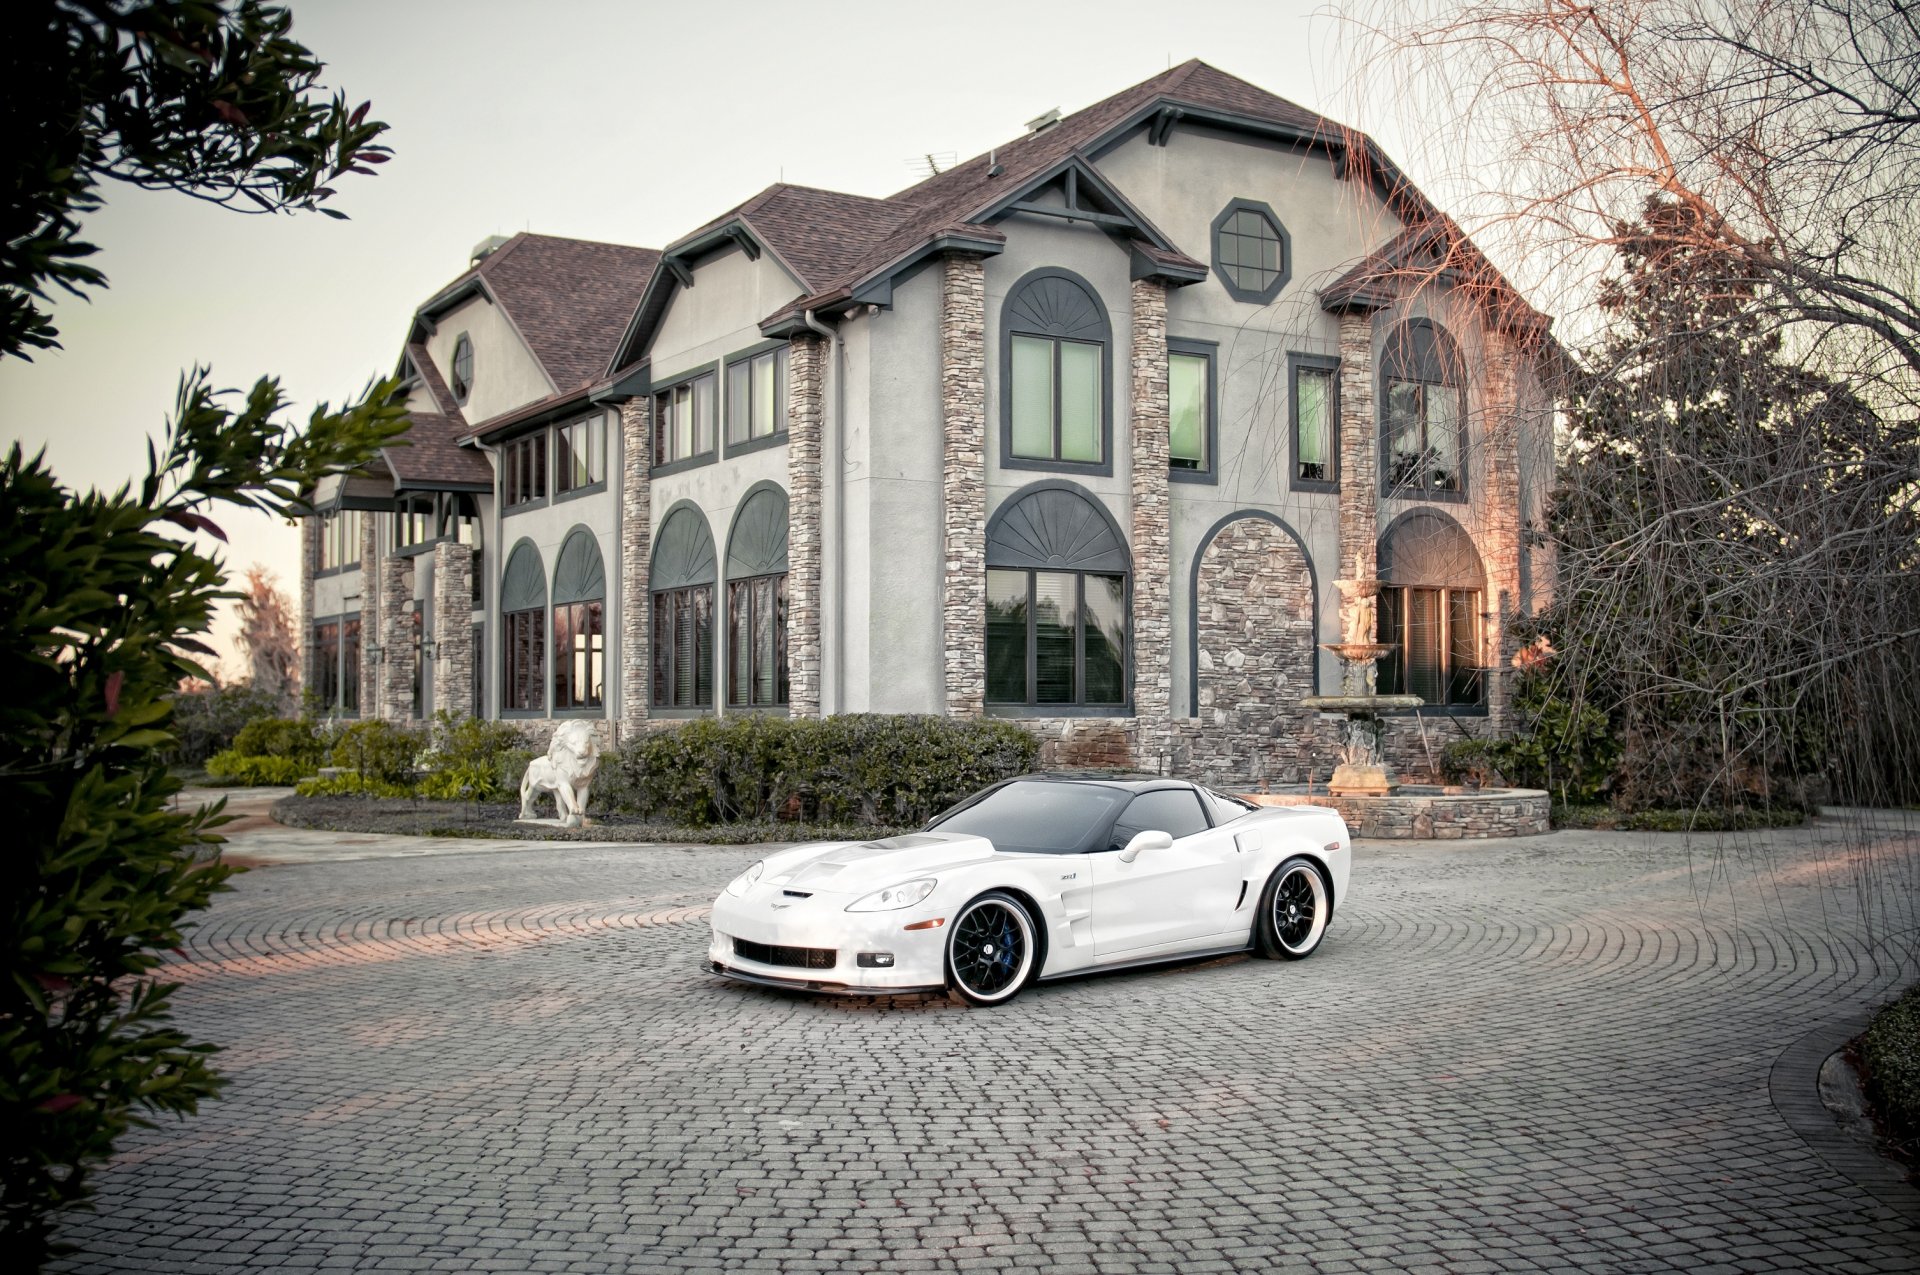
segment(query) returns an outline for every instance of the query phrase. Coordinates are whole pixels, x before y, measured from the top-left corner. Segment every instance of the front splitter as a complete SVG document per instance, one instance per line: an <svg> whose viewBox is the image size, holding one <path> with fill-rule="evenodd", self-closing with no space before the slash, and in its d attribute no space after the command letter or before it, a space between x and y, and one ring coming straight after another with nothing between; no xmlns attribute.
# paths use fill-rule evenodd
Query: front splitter
<svg viewBox="0 0 1920 1275"><path fill-rule="evenodd" d="M947 991L944 985L890 987L864 987L826 980L788 978L743 970L710 960L707 965L710 972L727 979L767 987L825 995L846 996L891 996L921 994Z"/></svg>

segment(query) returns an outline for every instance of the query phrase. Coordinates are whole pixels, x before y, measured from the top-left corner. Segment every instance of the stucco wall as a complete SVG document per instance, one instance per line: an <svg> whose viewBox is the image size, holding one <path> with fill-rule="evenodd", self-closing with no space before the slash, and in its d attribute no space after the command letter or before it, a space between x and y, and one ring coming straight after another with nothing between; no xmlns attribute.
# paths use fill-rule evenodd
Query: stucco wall
<svg viewBox="0 0 1920 1275"><path fill-rule="evenodd" d="M800 286L770 254L763 252L757 260L749 259L744 251L734 247L702 262L693 271L694 287L675 289L668 307L648 347L654 381L659 382L765 341L757 326L761 320L801 294Z"/></svg>
<svg viewBox="0 0 1920 1275"><path fill-rule="evenodd" d="M502 310L482 297L474 297L436 319L436 329L427 339L428 354L450 388L453 382L453 355L460 334L468 334L474 348L473 387L461 411L469 422L478 423L549 395L556 390Z"/></svg>

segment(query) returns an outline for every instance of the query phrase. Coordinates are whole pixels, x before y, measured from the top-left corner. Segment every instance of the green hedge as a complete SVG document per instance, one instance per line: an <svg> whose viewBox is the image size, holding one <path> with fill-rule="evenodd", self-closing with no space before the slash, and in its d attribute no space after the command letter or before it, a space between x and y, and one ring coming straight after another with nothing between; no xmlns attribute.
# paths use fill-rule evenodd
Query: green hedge
<svg viewBox="0 0 1920 1275"><path fill-rule="evenodd" d="M1039 744L1028 732L1011 722L914 715L853 714L818 720L748 716L700 720L643 735L604 757L594 789L596 806L695 827L779 819L872 826L917 826L960 799L995 781L1033 769Z"/></svg>
<svg viewBox="0 0 1920 1275"><path fill-rule="evenodd" d="M1894 1141L1910 1151L1920 1142L1920 985L1916 985L1898 1000L1878 1013L1859 1043L1859 1056L1863 1064L1867 1092L1879 1117Z"/></svg>
<svg viewBox="0 0 1920 1275"><path fill-rule="evenodd" d="M215 754L206 761L205 769L212 778L228 783L246 786L278 786L291 785L312 772L313 767L296 758L270 755L247 755L236 749L229 749Z"/></svg>

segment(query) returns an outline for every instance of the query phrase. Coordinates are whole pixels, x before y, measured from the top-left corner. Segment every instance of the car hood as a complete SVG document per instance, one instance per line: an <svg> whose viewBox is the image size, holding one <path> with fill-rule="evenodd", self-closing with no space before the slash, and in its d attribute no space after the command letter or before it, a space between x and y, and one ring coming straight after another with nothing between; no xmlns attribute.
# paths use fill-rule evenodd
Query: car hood
<svg viewBox="0 0 1920 1275"><path fill-rule="evenodd" d="M925 832L866 842L850 842L798 847L769 858L761 884L800 890L857 896L912 878L986 860L996 853L991 842L979 836Z"/></svg>

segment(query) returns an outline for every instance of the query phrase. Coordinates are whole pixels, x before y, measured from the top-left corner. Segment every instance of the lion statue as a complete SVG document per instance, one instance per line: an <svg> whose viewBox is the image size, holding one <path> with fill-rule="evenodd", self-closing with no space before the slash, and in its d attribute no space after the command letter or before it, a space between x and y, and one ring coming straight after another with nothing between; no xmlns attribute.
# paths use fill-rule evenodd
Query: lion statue
<svg viewBox="0 0 1920 1275"><path fill-rule="evenodd" d="M538 792L544 791L553 793L558 817L564 827L583 827L590 787L599 763L599 741L589 721L572 720L561 723L554 732L546 756L536 758L528 765L520 787L522 821L535 819L533 801Z"/></svg>

